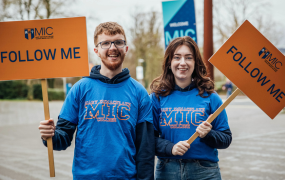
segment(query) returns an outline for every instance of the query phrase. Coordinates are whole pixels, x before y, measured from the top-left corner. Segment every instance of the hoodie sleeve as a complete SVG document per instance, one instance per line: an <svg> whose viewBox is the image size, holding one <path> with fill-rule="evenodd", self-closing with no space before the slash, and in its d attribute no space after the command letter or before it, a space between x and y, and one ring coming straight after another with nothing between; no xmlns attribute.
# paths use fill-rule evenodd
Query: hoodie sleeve
<svg viewBox="0 0 285 180"><path fill-rule="evenodd" d="M160 104L157 97L156 97L154 93L153 92L150 96L152 102L153 108L152 107L153 119L154 128L155 142L155 155L165 157L169 156L173 156L172 153L172 149L175 144L168 140L159 137L160 132L159 123L161 111L160 106Z"/></svg>
<svg viewBox="0 0 285 180"><path fill-rule="evenodd" d="M232 134L229 127L227 114L225 108L215 119L212 123L211 123L213 127L211 131L203 138L200 139L200 141L205 143L212 148L223 149L227 148L231 144L232 138ZM217 93L212 93L211 96L211 101L210 106L211 110L211 114L213 114L223 103L221 99L218 95Z"/></svg>
<svg viewBox="0 0 285 180"><path fill-rule="evenodd" d="M136 139L135 143L136 149L136 160L137 176L137 180L150 180L154 179L154 158L155 152L154 154L155 148L153 124L147 121L144 121L144 122L137 124L136 131Z"/></svg>
<svg viewBox="0 0 285 180"><path fill-rule="evenodd" d="M77 125L72 123L69 121L62 118L59 118L57 122L57 123L54 135L52 138L53 144L53 149L56 150L64 150L71 145L71 142L73 138L73 135L76 129ZM47 146L47 141L46 141L42 139L44 145Z"/></svg>
<svg viewBox="0 0 285 180"><path fill-rule="evenodd" d="M157 156L166 157L173 156L172 151L172 149L175 144L168 140L164 139L160 137L159 136L159 132L155 130L154 129L155 139L155 155Z"/></svg>
<svg viewBox="0 0 285 180"><path fill-rule="evenodd" d="M138 109L138 120L136 126L136 137L135 141L136 151L136 159L137 179L140 180L150 180L154 179L154 160L155 152L154 154L155 149L154 144L154 133L153 128L152 105L149 97L145 89L144 88L142 93L139 97L141 98Z"/></svg>
<svg viewBox="0 0 285 180"><path fill-rule="evenodd" d="M213 148L221 149L225 149L229 147L231 143L232 139L232 134L230 130L231 129L229 129L222 131L218 131L212 130L203 138L200 139L201 142L203 142L209 146Z"/></svg>

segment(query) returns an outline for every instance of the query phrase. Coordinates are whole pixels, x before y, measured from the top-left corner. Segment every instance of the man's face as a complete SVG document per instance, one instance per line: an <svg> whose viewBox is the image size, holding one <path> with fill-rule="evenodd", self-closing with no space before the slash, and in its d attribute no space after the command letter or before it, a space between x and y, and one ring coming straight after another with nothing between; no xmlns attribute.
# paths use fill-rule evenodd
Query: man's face
<svg viewBox="0 0 285 180"><path fill-rule="evenodd" d="M94 52L100 57L103 63L108 69L113 71L121 67L124 60L126 54L128 50L128 46L125 45L123 48L116 47L113 42L110 48L108 49L103 49L100 44L96 47L94 48ZM125 40L123 35L121 34L111 35L107 35L104 33L98 36L98 41L96 45L101 42L104 41L110 41L112 42L118 40Z"/></svg>

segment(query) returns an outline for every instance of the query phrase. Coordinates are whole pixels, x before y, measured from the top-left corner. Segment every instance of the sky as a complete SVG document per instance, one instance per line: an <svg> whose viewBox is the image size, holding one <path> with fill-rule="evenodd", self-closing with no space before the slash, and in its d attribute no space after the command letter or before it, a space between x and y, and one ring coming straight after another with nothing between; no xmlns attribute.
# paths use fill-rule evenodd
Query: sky
<svg viewBox="0 0 285 180"><path fill-rule="evenodd" d="M76 16L87 16L87 34L88 44L90 48L94 48L93 39L93 34L96 26L100 23L108 21L113 21L117 22L122 25L125 30L129 29L132 25L132 20L130 15L137 11L146 12L152 10L162 13L162 0L82 0L78 1L71 5L70 10L76 13ZM268 8L269 13L276 22L281 29L285 28L285 0L265 0L265 2L269 2L272 6ZM203 4L204 0L195 0L196 15L197 29L198 40L198 44L203 44L203 34L198 32L203 32L203 22L199 16L203 16ZM285 48L285 38L283 38L282 42L279 43L277 47L280 48ZM126 30L127 37L129 40L129 34Z"/></svg>

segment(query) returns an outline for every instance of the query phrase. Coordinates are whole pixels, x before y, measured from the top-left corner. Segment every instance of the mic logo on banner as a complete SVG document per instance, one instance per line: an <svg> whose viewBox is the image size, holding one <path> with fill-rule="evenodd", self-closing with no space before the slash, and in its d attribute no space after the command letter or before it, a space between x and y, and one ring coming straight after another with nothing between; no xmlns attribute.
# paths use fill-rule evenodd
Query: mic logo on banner
<svg viewBox="0 0 285 180"><path fill-rule="evenodd" d="M264 59L266 64L272 69L276 72L279 71L277 70L281 68L279 67L282 67L283 63L282 65L282 62L278 61L279 60L275 58L271 58L274 56L272 54L267 48L263 47L259 52L259 56L263 59Z"/></svg>
<svg viewBox="0 0 285 180"><path fill-rule="evenodd" d="M29 34L32 34L30 35L32 40L34 37L34 29L32 28L28 28L24 30L26 40L27 39L29 39Z"/></svg>
<svg viewBox="0 0 285 180"><path fill-rule="evenodd" d="M29 40L29 34L31 34L31 39L36 38L37 40L42 39L53 39L54 35L53 37L53 28L51 27L42 27L40 28L27 28L23 31L25 31L25 38Z"/></svg>

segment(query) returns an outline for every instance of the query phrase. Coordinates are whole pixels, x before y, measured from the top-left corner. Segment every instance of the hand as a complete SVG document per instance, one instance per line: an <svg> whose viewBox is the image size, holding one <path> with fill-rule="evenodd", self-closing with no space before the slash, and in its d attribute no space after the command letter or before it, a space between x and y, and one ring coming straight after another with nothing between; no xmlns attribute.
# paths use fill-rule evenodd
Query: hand
<svg viewBox="0 0 285 180"><path fill-rule="evenodd" d="M54 123L54 121L51 117L49 120L45 120L40 122L40 124L39 128L41 135L42 139L47 140L47 138L53 137L54 135L55 128Z"/></svg>
<svg viewBox="0 0 285 180"><path fill-rule="evenodd" d="M205 121L199 125L196 130L196 131L199 135L200 138L204 138L211 130L212 129L212 125L206 121ZM211 115L207 118L209 119L212 115Z"/></svg>
<svg viewBox="0 0 285 180"><path fill-rule="evenodd" d="M173 146L172 150L172 154L176 156L177 155L183 156L188 150L190 147L190 146L187 142L187 140L183 141L180 141L176 144Z"/></svg>

